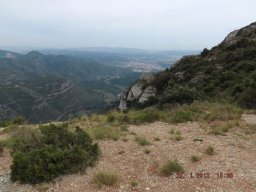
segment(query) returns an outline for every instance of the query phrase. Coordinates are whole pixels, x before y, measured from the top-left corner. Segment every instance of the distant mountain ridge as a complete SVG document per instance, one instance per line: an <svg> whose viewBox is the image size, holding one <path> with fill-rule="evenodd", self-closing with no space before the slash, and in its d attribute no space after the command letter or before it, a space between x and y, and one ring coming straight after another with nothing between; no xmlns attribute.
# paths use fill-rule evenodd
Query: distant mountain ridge
<svg viewBox="0 0 256 192"><path fill-rule="evenodd" d="M105 100L106 94L115 94L121 89L122 85L115 81L111 82L108 81L109 78L121 76L125 80L127 75L132 79L138 76L130 74L129 70L122 70L109 66L103 65L91 59L83 59L60 55L45 55L37 51L32 51L24 55L2 50L0 53L0 120L9 119L19 115L23 116L31 122L42 122L66 119L71 116L91 111L103 109L106 104Z"/></svg>
<svg viewBox="0 0 256 192"><path fill-rule="evenodd" d="M123 96L122 104L126 103L128 107L137 106L146 107L144 106L157 105L162 106L172 104L177 104L190 103L196 100L219 99L224 99L239 103L241 105L247 107L256 107L256 22L253 23L236 31L231 32L221 43L210 50L206 49L203 50L200 55L186 56L178 61L168 69L155 75L151 81L147 81L139 80L129 87ZM156 88L156 92L150 95L145 102L139 102L141 95L137 97L129 98L129 93L130 95L135 86L138 91L138 84L139 86L139 93L143 94L145 89L148 87Z"/></svg>

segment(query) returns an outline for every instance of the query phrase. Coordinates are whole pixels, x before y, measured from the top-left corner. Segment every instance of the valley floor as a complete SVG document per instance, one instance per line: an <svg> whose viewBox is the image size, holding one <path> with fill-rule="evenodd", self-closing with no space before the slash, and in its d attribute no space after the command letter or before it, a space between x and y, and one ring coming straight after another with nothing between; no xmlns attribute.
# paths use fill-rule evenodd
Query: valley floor
<svg viewBox="0 0 256 192"><path fill-rule="evenodd" d="M62 192L92 192L96 191L127 192L131 191L138 192L148 191L151 192L191 192L196 191L219 192L223 191L236 192L251 192L256 191L256 134L243 134L239 129L227 132L226 136L217 136L208 134L195 122L186 123L175 125L168 124L161 122L154 123L136 126L132 125L128 127L129 133L125 136L121 137L118 141L99 141L100 148L102 153L95 167L88 168L85 173L66 175L58 178L53 182L33 186L10 182L9 178L11 159L9 152L5 149L3 156L0 159L0 191L19 192L47 191ZM99 170L104 170L116 173L119 177L119 181L117 185L112 187L104 187L99 190L92 180L94 174ZM159 166L169 159L173 160L177 159L184 168L184 178L177 178L176 173L169 177L161 176L158 170ZM150 141L151 145L145 146L141 146L134 141L136 136L141 136ZM169 133L171 130L180 131L183 139L179 141L173 139L174 135ZM243 119L252 124L256 124L256 116L244 115ZM213 145L215 152L213 155L206 154L205 150L209 145ZM217 172L228 173L232 178L217 178ZM201 158L198 162L191 162L191 155L195 155ZM0 140L7 136L5 135L0 135ZM149 154L145 154L145 149L148 149ZM204 178L208 173L210 178ZM189 177L191 173L195 178ZM130 185L134 182L134 186Z"/></svg>

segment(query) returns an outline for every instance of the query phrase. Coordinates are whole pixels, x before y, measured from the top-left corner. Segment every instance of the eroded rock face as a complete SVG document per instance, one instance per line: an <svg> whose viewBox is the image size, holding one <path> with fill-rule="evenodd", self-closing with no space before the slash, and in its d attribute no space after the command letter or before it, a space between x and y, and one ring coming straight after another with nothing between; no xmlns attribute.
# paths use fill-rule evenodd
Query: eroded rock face
<svg viewBox="0 0 256 192"><path fill-rule="evenodd" d="M145 88L142 95L141 96L139 100L139 103L143 103L149 100L149 98L155 96L156 92L156 88L152 86L148 86L150 87Z"/></svg>
<svg viewBox="0 0 256 192"><path fill-rule="evenodd" d="M130 101L134 101L139 103L143 103L149 100L150 97L155 96L156 92L156 88L152 86L149 86L145 87L146 84L150 84L154 77L152 74L143 74L140 79L129 88L121 93L119 96L120 101L119 108L122 111L127 109L127 102Z"/></svg>
<svg viewBox="0 0 256 192"><path fill-rule="evenodd" d="M228 34L226 38L224 39L224 43L228 44L229 45L236 43L242 36L251 37L255 35L256 23L256 22L253 23L245 27L238 30L236 30Z"/></svg>
<svg viewBox="0 0 256 192"><path fill-rule="evenodd" d="M239 30L236 30L232 32L227 35L227 36L224 40L224 42L229 42L233 41L236 37Z"/></svg>
<svg viewBox="0 0 256 192"><path fill-rule="evenodd" d="M133 85L130 89L128 95L127 100L132 101L137 99L142 95L143 91L143 86L142 82L139 81Z"/></svg>
<svg viewBox="0 0 256 192"><path fill-rule="evenodd" d="M122 111L127 110L127 103L125 99L120 99L119 109Z"/></svg>

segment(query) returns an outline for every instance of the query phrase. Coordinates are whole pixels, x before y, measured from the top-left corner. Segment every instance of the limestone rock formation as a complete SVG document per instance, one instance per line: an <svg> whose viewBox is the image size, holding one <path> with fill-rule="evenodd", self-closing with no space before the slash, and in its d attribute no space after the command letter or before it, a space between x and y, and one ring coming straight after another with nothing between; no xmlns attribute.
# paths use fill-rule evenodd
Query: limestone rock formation
<svg viewBox="0 0 256 192"><path fill-rule="evenodd" d="M143 103L149 100L149 98L155 96L156 92L156 88L152 86L148 86L150 87L146 87L143 92L139 100L139 103Z"/></svg>
<svg viewBox="0 0 256 192"><path fill-rule="evenodd" d="M138 81L137 81L126 90L125 90L120 94L119 95L120 102L119 105L119 109L122 111L127 109L127 102L132 102L132 101L140 103L143 103L149 100L149 98L155 96L156 94L156 88L150 85L148 87L147 84L148 84L152 81L154 77L153 75L149 73L144 73L146 74L142 74L142 75Z"/></svg>

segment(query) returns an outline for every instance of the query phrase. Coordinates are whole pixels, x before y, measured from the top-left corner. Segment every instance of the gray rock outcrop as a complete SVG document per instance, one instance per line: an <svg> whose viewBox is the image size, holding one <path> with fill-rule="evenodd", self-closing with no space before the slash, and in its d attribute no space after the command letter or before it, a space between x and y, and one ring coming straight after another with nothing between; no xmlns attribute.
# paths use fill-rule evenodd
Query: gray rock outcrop
<svg viewBox="0 0 256 192"><path fill-rule="evenodd" d="M156 92L156 88L152 86L148 86L150 87L146 87L143 92L139 99L139 103L143 103L149 100L149 98L155 96Z"/></svg>
<svg viewBox="0 0 256 192"><path fill-rule="evenodd" d="M119 108L122 112L123 111L127 109L127 102L132 101L138 102L139 103L143 103L149 100L149 98L155 96L156 94L156 88L151 85L150 84L154 77L152 74L148 73L146 73L141 76L139 80L132 85L126 90L119 94L120 103L119 104Z"/></svg>

